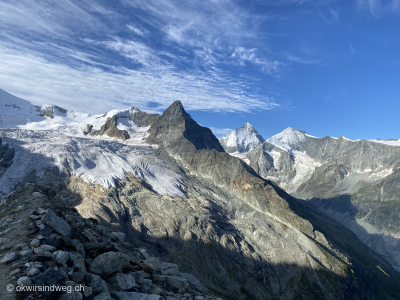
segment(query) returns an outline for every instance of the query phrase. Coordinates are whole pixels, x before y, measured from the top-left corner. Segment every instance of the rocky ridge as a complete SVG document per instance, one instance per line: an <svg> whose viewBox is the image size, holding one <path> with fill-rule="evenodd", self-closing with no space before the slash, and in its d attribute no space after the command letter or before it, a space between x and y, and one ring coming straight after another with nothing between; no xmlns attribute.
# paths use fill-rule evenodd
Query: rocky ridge
<svg viewBox="0 0 400 300"><path fill-rule="evenodd" d="M144 300L173 299L187 300L192 299L219 299L211 294L206 287L191 274L180 272L176 264L164 262L155 257L151 257L144 248L136 248L125 240L126 234L114 231L109 227L98 225L96 219L86 219L80 216L76 210L67 208L54 201L54 194L47 189L32 184L28 184L3 199L0 205L1 213L9 212L9 216L2 216L0 223L2 229L0 262L2 266L0 274L2 284L1 299L96 299L140 299ZM53 286L53 290L21 292L22 286L29 287ZM10 283L15 288L11 292ZM6 284L10 291L6 293Z"/></svg>

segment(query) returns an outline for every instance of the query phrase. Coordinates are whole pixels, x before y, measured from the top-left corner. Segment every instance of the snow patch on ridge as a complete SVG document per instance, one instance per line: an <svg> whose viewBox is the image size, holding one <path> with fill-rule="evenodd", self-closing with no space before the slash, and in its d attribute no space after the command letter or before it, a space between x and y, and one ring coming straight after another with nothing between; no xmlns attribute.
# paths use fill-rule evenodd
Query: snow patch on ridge
<svg viewBox="0 0 400 300"><path fill-rule="evenodd" d="M310 178L317 167L321 166L321 163L318 163L303 152L297 151L293 151L294 156L295 160L294 168L296 172L296 174L291 183L296 186L296 189L303 182L304 182Z"/></svg>
<svg viewBox="0 0 400 300"><path fill-rule="evenodd" d="M271 156L273 158L273 162L274 168L278 170L279 162L280 156L281 158L281 153L280 153L277 151L271 150L273 151L268 151L264 150L264 152Z"/></svg>
<svg viewBox="0 0 400 300"><path fill-rule="evenodd" d="M383 140L379 139L375 139L373 140L368 140L371 142L384 144L392 146L400 146L400 139Z"/></svg>

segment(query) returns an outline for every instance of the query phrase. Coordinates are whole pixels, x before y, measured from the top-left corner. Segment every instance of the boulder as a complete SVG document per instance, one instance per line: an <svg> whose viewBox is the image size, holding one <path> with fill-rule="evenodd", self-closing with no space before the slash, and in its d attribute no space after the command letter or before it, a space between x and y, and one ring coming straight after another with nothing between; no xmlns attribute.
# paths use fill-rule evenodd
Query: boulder
<svg viewBox="0 0 400 300"><path fill-rule="evenodd" d="M155 269L159 269L162 275L171 275L169 276L175 275L179 275L178 265L170 263L163 262L153 257L150 258L145 260L144 263L145 263L152 266Z"/></svg>
<svg viewBox="0 0 400 300"><path fill-rule="evenodd" d="M130 275L123 274L121 273L117 273L117 274L110 278L108 281L112 290L121 291L123 291L128 290L136 286L135 279Z"/></svg>
<svg viewBox="0 0 400 300"><path fill-rule="evenodd" d="M27 274L29 276L36 276L40 274L40 270L36 268L32 267Z"/></svg>
<svg viewBox="0 0 400 300"><path fill-rule="evenodd" d="M124 242L126 237L126 234L121 232L113 232L110 234L121 242Z"/></svg>
<svg viewBox="0 0 400 300"><path fill-rule="evenodd" d="M69 276L71 280L72 280L76 283L82 283L84 278L84 273L79 271L78 272L74 272Z"/></svg>
<svg viewBox="0 0 400 300"><path fill-rule="evenodd" d="M92 273L97 274L102 276L105 275L109 275L116 272L121 269L128 266L130 261L130 257L124 253L112 252L106 252L96 257L90 265L88 270Z"/></svg>
<svg viewBox="0 0 400 300"><path fill-rule="evenodd" d="M23 250L19 252L19 255L23 257L26 257L32 255L33 253L31 249L27 249L29 250Z"/></svg>
<svg viewBox="0 0 400 300"><path fill-rule="evenodd" d="M136 283L141 284L142 284L142 283L145 278L145 272L143 271L138 271L134 272L131 272L130 275L132 275L135 280Z"/></svg>
<svg viewBox="0 0 400 300"><path fill-rule="evenodd" d="M145 259L149 259L150 257L150 256L145 249L142 249L138 251L143 255L143 256Z"/></svg>
<svg viewBox="0 0 400 300"><path fill-rule="evenodd" d="M189 287L189 285L186 279L176 276L166 276L166 280L167 284L173 288L180 289L180 288L184 288L185 289Z"/></svg>
<svg viewBox="0 0 400 300"><path fill-rule="evenodd" d="M41 247L39 248L41 248L46 251L52 252L56 250L56 249L55 247L50 245L43 244L39 246Z"/></svg>
<svg viewBox="0 0 400 300"><path fill-rule="evenodd" d="M60 269L56 270L50 267L42 274L34 278L36 287L37 286L60 286L60 282L68 278L64 272ZM47 291L43 291L44 294L49 295L53 292L49 290Z"/></svg>
<svg viewBox="0 0 400 300"><path fill-rule="evenodd" d="M30 243L30 247L36 248L40 246L41 243L39 239L33 239Z"/></svg>
<svg viewBox="0 0 400 300"><path fill-rule="evenodd" d="M86 280L88 283L89 287L91 287L94 295L99 294L105 292L103 293L109 294L109 290L107 285L105 281L99 276L94 274L88 273L84 276L86 276Z"/></svg>
<svg viewBox="0 0 400 300"><path fill-rule="evenodd" d="M46 214L44 215L43 219L49 227L53 229L55 232L61 235L68 236L71 234L71 229L69 225L63 218L59 217L50 209L48 209Z"/></svg>
<svg viewBox="0 0 400 300"><path fill-rule="evenodd" d="M0 263L5 264L11 263L12 262L16 260L17 258L17 254L14 252L9 252L11 253L7 253L0 262Z"/></svg>
<svg viewBox="0 0 400 300"><path fill-rule="evenodd" d="M60 264L60 265L64 265L67 261L69 257L69 253L65 251L57 250L59 251L54 252L56 262Z"/></svg>
<svg viewBox="0 0 400 300"><path fill-rule="evenodd" d="M200 292L208 292L208 290L197 278L190 274L186 273L182 273L181 276L186 279L186 280L189 284L190 288L191 288Z"/></svg>
<svg viewBox="0 0 400 300"><path fill-rule="evenodd" d="M22 286L31 286L33 283L31 279L29 277L23 276L24 277L20 277L17 281L17 285Z"/></svg>

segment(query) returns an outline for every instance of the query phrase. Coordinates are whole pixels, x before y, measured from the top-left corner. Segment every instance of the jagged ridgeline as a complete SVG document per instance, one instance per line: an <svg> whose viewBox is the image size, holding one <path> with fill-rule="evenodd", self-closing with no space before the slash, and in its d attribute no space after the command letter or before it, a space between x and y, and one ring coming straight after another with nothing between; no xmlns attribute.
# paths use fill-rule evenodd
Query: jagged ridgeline
<svg viewBox="0 0 400 300"><path fill-rule="evenodd" d="M151 278L154 289L159 288L167 292L155 298L150 294L140 299L214 299L218 297L225 299L400 299L400 276L386 260L363 244L352 232L308 203L292 197L274 183L264 179L243 161L226 153L221 145L209 129L198 125L177 100L161 115L150 115L136 109L110 112L103 116L79 116L72 112L56 114L53 119L48 118L1 130L2 144L15 151L11 162L0 179L3 200L0 208L1 216L15 214L8 204L27 187L25 183L32 182L56 205L71 207L77 212L72 218L76 223L79 216L126 235L125 241L104 237L88 222L89 229L98 234L96 243L109 243L100 247L102 255L112 252L135 256L131 267L101 275L103 280L108 281L110 295L125 293L143 293L145 286L129 279L129 289L119 292L114 276L129 276L140 269L140 249L145 248L150 256L159 258L144 262L155 270L157 276L162 276L161 261L179 266L178 277L184 282L180 274L186 273L195 277L207 288L208 292L196 290L193 285L182 283L179 289L159 277ZM100 260L94 257L84 257L85 266L83 284L89 287L95 277ZM130 136L109 136L105 127L102 134L91 135L87 125L93 125L92 130L100 130L108 122L107 126L126 131ZM91 242L88 236L71 231L69 240L77 239L82 245ZM14 224L10 220L2 229L4 238L10 238ZM49 255L48 268L63 268L53 255ZM67 272L67 277L58 284L73 284L74 280ZM28 226L51 226L33 219ZM2 282L9 283L17 280L3 276ZM7 243L9 248L19 241L10 239ZM2 255L13 250L3 248ZM14 263L25 259L18 256ZM39 238L36 232L29 238ZM30 205L21 200L21 206ZM126 240L133 248L125 246ZM94 296L101 295L97 289ZM51 236L42 235L45 240ZM29 280L36 280L27 274Z"/></svg>
<svg viewBox="0 0 400 300"><path fill-rule="evenodd" d="M291 128L287 128L282 132L268 139L250 151L242 147L240 152L231 153L247 162L261 177L274 182L293 196L302 199L309 200L322 211L339 221L354 232L361 241L385 257L396 270L400 271L400 146L399 140L359 140L353 141L343 137L335 138L331 137L317 138L302 131ZM229 139L231 143L240 145L249 138L231 139L232 133L220 140L225 141ZM235 131L243 132L243 126ZM244 136L247 137L251 134L248 130ZM229 150L227 146L223 143L225 150Z"/></svg>

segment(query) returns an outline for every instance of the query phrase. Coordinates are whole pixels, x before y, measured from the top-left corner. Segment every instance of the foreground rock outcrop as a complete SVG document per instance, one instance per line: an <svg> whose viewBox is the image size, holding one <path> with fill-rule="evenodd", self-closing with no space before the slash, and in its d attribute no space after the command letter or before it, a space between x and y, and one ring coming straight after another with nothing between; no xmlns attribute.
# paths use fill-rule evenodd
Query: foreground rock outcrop
<svg viewBox="0 0 400 300"><path fill-rule="evenodd" d="M74 210L61 205L54 201L55 194L47 189L29 183L24 187L14 192L3 200L0 208L11 213L0 220L1 226L7 230L1 232L1 266L1 299L95 299L141 299L146 300L179 299L183 300L196 299L216 299L200 281L190 274L180 272L176 264L164 262L154 257L150 257L144 248L136 248L125 240L125 233L115 232L111 228L99 225L95 219L85 219Z"/></svg>

